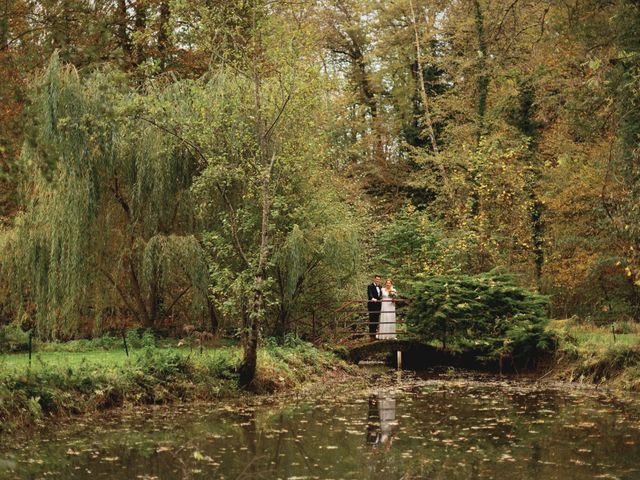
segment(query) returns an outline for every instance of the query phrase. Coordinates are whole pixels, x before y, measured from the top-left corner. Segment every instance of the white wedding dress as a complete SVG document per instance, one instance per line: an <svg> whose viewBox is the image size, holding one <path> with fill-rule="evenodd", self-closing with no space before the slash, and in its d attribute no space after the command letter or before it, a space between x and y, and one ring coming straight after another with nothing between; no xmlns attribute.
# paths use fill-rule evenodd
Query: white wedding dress
<svg viewBox="0 0 640 480"><path fill-rule="evenodd" d="M376 338L382 340L396 339L396 307L390 296L388 291L384 288L382 288L382 301L381 313L379 323L378 333L376 334Z"/></svg>

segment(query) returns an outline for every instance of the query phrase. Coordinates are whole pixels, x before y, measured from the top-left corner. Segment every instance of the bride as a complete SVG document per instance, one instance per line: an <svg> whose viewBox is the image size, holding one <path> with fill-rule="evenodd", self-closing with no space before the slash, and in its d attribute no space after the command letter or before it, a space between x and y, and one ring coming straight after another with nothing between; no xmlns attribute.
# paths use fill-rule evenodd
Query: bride
<svg viewBox="0 0 640 480"><path fill-rule="evenodd" d="M376 338L381 340L390 339L396 339L396 324L395 299L397 296L397 291L393 286L392 279L387 279L382 290L382 305L378 331Z"/></svg>

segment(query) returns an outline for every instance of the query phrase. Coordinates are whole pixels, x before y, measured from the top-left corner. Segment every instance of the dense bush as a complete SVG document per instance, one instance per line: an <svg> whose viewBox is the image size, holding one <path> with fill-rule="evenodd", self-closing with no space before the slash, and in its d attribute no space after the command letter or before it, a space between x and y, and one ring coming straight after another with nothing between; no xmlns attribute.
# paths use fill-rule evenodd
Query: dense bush
<svg viewBox="0 0 640 480"><path fill-rule="evenodd" d="M0 326L0 353L6 353L28 351L29 333L22 330L19 326L12 324L7 324L9 325Z"/></svg>
<svg viewBox="0 0 640 480"><path fill-rule="evenodd" d="M412 330L428 341L438 340L446 348L465 351L476 351L480 357L492 359L508 356L514 359L525 360L536 357L553 349L555 343L553 335L545 331L547 298L516 285L512 275L496 272L491 272L474 276L462 275L435 276L413 284L411 296L412 301L408 314L408 321Z"/></svg>

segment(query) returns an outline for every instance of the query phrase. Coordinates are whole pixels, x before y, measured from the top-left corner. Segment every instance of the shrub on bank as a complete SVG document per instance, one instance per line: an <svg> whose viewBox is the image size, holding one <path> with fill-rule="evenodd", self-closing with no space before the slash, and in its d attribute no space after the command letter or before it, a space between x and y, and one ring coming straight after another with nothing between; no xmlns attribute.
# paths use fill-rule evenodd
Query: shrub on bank
<svg viewBox="0 0 640 480"><path fill-rule="evenodd" d="M24 331L18 326L14 324L9 324L0 326L0 353L22 352L28 350L29 333Z"/></svg>
<svg viewBox="0 0 640 480"><path fill-rule="evenodd" d="M572 380L587 380L594 383L602 383L616 379L618 383L624 384L626 388L634 390L640 390L640 345L629 345L619 344L600 351L582 352L575 362L575 365L572 372Z"/></svg>
<svg viewBox="0 0 640 480"><path fill-rule="evenodd" d="M495 271L478 275L450 275L434 276L413 284L411 295L411 303L407 316L411 330L428 342L438 341L444 349L476 352L480 360L497 360L507 357L520 364L536 359L554 349L556 343L553 334L545 330L547 319L547 298L529 290L517 286L513 276Z"/></svg>
<svg viewBox="0 0 640 480"><path fill-rule="evenodd" d="M590 322L574 318L551 321L549 327L558 338L558 347L555 354L557 376L565 380L600 384L604 383L630 390L640 391L640 338L632 326L625 325L623 331L616 330L612 325L600 327Z"/></svg>

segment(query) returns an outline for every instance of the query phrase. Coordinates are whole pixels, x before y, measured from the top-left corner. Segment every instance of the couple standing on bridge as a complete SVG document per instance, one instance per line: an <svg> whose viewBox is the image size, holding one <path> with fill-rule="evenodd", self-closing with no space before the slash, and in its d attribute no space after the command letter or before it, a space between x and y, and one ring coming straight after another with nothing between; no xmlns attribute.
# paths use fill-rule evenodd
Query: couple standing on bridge
<svg viewBox="0 0 640 480"><path fill-rule="evenodd" d="M372 282L368 287L369 336L371 340L379 339L383 340L387 339L396 339L396 315L395 300L397 297L397 292L393 285L392 279L388 278L385 282L384 286L381 286L381 275L375 275Z"/></svg>

